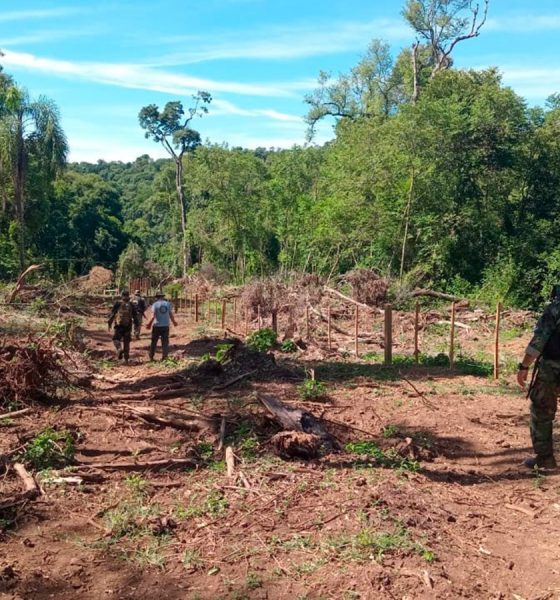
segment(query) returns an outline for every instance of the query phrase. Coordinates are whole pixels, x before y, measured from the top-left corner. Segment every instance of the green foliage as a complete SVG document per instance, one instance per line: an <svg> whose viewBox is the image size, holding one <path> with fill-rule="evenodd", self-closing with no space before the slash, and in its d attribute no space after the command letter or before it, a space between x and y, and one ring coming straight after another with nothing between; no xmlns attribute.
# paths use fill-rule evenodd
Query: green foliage
<svg viewBox="0 0 560 600"><path fill-rule="evenodd" d="M356 442L350 442L345 445L346 451L355 454L363 455L373 459L378 465L382 467L414 472L418 471L420 467L419 463L415 460L405 457L401 457L391 449L384 451L376 444L370 441L360 441Z"/></svg>
<svg viewBox="0 0 560 600"><path fill-rule="evenodd" d="M280 347L281 352L286 353L293 353L297 351L297 346L295 342L291 339L287 339L282 342L282 343Z"/></svg>
<svg viewBox="0 0 560 600"><path fill-rule="evenodd" d="M24 461L32 466L35 470L42 470L52 468L63 468L72 462L75 450L74 440L70 432L64 430L58 431L52 428L47 428L40 433L31 440L26 447L23 456Z"/></svg>
<svg viewBox="0 0 560 600"><path fill-rule="evenodd" d="M304 400L313 400L325 397L327 392L327 389L325 384L315 379L307 378L302 384L298 386L298 392L300 397Z"/></svg>
<svg viewBox="0 0 560 600"><path fill-rule="evenodd" d="M267 352L275 346L277 339L277 333L273 330L269 328L264 328L253 332L248 338L246 344L253 350L260 352Z"/></svg>

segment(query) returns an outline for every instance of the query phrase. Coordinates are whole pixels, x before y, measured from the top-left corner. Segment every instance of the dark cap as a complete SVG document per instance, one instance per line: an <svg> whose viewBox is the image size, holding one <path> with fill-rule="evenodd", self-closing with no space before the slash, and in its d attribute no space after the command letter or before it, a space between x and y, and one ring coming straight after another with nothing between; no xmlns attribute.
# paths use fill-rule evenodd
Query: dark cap
<svg viewBox="0 0 560 600"><path fill-rule="evenodd" d="M552 286L550 298L552 300L560 299L560 284L555 284Z"/></svg>
<svg viewBox="0 0 560 600"><path fill-rule="evenodd" d="M162 291L158 291L155 293L155 297L157 298L164 297L165 295Z"/></svg>
<svg viewBox="0 0 560 600"><path fill-rule="evenodd" d="M122 297L129 297L130 295L129 291L127 290L123 290L121 294Z"/></svg>

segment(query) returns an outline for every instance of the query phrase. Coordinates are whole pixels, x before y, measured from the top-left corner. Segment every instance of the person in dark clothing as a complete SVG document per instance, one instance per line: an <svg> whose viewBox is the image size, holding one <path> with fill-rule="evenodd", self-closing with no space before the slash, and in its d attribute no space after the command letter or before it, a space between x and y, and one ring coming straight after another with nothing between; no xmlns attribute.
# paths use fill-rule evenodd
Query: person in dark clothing
<svg viewBox="0 0 560 600"><path fill-rule="evenodd" d="M154 360L154 356L158 341L161 337L162 347L162 360L167 359L169 348L169 336L170 320L176 327L177 325L173 312L172 305L169 301L165 300L165 296L161 291L156 294L156 300L151 307L153 314L151 319L147 325L148 330L153 326L149 354L150 360Z"/></svg>
<svg viewBox="0 0 560 600"><path fill-rule="evenodd" d="M121 299L114 304L108 322L109 331L114 326L113 336L112 339L119 359L124 358L126 363L129 359L131 338L133 325L137 328L139 323L137 311L130 299L130 295L128 291L122 291Z"/></svg>
<svg viewBox="0 0 560 600"><path fill-rule="evenodd" d="M142 324L145 317L145 312L147 307L145 298L142 295L140 290L136 290L132 302L136 310L138 319L138 326L134 326L134 335L136 340L139 340L141 331Z"/></svg>

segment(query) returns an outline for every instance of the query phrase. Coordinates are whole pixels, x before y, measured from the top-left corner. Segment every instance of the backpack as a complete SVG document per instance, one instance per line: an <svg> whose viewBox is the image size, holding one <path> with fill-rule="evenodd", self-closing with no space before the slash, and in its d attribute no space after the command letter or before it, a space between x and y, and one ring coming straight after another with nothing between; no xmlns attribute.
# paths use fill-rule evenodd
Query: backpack
<svg viewBox="0 0 560 600"><path fill-rule="evenodd" d="M131 326L132 322L132 312L133 310L131 302L121 302L118 309L116 316L115 322L117 326L126 327Z"/></svg>

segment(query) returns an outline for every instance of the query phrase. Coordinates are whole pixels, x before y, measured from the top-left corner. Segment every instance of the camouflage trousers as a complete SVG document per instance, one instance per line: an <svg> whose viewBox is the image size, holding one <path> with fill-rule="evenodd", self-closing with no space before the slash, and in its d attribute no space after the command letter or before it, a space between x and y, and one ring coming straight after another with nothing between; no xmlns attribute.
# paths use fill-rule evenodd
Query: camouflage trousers
<svg viewBox="0 0 560 600"><path fill-rule="evenodd" d="M531 401L530 410L530 431L533 448L537 456L545 457L553 455L553 423L556 414L558 397L560 393L560 362L554 361L540 360L538 372L529 395Z"/></svg>

